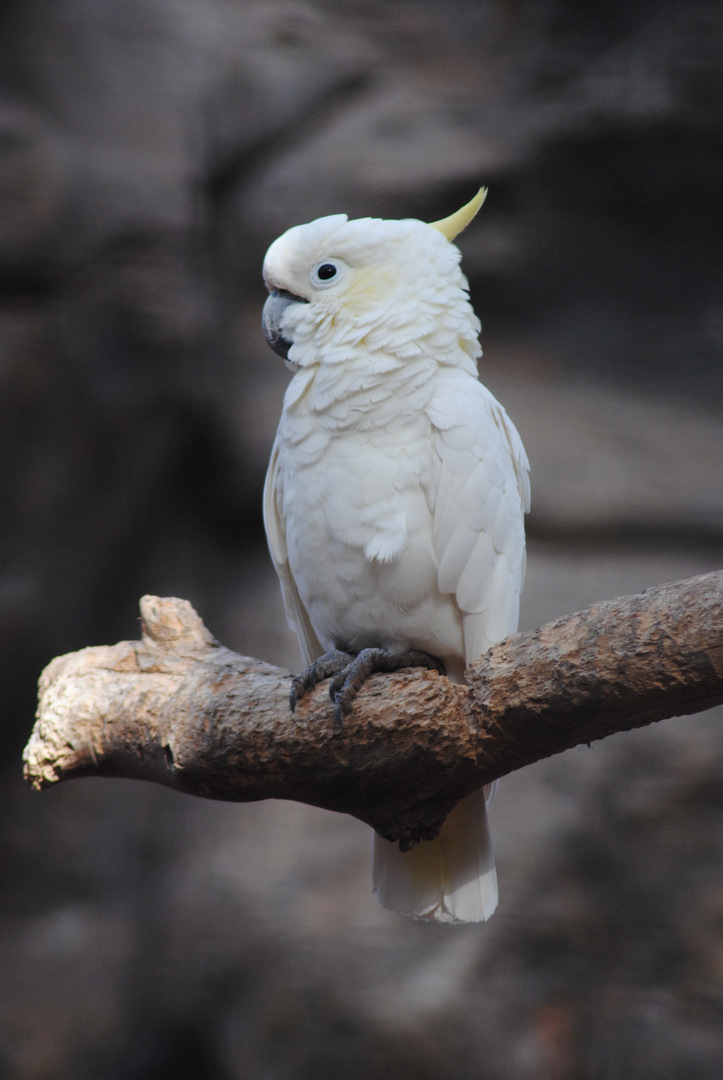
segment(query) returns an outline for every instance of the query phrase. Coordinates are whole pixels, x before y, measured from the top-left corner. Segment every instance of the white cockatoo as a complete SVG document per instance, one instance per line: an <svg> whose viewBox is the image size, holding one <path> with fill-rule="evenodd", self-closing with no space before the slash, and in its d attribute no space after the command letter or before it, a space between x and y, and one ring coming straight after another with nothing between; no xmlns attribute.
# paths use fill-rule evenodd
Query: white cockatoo
<svg viewBox="0 0 723 1080"><path fill-rule="evenodd" d="M280 580L288 620L298 637L307 670L295 680L291 703L323 677L335 675L331 688L340 724L364 678L372 671L416 664L441 667L454 681L461 681L465 665L517 628L525 556L523 517L529 501L528 462L519 436L502 407L478 379L479 323L471 306L454 238L477 213L487 193L482 189L466 207L442 221L358 219L337 213L288 230L270 246L264 262L264 279L270 292L262 319L267 340L293 369L264 487L264 517L270 552ZM449 923L488 919L497 905L497 884L485 805L489 790L465 797L449 815L439 836L406 852L375 834L372 885L381 905L417 918Z"/></svg>

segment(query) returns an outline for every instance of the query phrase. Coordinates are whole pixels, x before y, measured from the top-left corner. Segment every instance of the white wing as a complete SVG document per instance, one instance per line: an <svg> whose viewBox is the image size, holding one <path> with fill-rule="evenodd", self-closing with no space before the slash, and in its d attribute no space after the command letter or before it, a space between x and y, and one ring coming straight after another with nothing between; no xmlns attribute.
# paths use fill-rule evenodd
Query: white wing
<svg viewBox="0 0 723 1080"><path fill-rule="evenodd" d="M482 384L461 373L451 372L441 391L437 393L428 414L434 427L440 466L434 509L433 548L439 561L438 584L442 592L452 594L463 614L466 661L474 660L493 644L517 629L520 594L524 578L525 562L523 514L529 506L529 464L519 436L502 407Z"/></svg>
<svg viewBox="0 0 723 1080"><path fill-rule="evenodd" d="M297 635L304 663L309 664L324 651L310 622L308 614L299 596L296 584L289 566L285 523L281 509L282 501L281 478L278 460L278 442L275 441L266 477L263 498L263 517L270 554L280 582L286 615L289 626Z"/></svg>

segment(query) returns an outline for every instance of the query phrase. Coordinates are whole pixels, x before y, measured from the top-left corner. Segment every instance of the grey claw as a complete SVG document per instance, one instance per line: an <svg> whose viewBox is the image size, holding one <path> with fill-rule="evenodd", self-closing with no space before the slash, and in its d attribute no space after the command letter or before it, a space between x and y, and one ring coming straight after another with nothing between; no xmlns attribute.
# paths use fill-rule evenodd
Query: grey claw
<svg viewBox="0 0 723 1080"><path fill-rule="evenodd" d="M338 650L333 650L320 657L293 678L289 698L290 711L294 713L297 704L306 693L314 689L318 683L345 668L352 659L351 655Z"/></svg>
<svg viewBox="0 0 723 1080"><path fill-rule="evenodd" d="M348 668L345 668L331 679L329 687L329 696L332 702L335 702L340 693L344 688L348 675Z"/></svg>
<svg viewBox="0 0 723 1080"><path fill-rule="evenodd" d="M339 693L334 700L334 714L336 723L340 729L344 729L344 719L345 713L343 696Z"/></svg>
<svg viewBox="0 0 723 1080"><path fill-rule="evenodd" d="M290 711L294 714L297 703L308 689L313 689L315 684L313 680L308 677L308 669L307 669L299 675L293 678L289 698Z"/></svg>

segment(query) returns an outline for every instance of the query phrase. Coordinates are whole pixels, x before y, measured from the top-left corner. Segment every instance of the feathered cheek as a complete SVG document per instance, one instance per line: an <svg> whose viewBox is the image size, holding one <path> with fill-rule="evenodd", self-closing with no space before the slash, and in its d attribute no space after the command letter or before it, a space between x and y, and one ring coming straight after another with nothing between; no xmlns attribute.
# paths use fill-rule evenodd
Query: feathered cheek
<svg viewBox="0 0 723 1080"><path fill-rule="evenodd" d="M288 351L287 358L288 362L295 367L309 367L318 360L318 345L315 339L315 321L311 316L308 305L295 305L288 308L282 323L282 334L292 343Z"/></svg>
<svg viewBox="0 0 723 1080"><path fill-rule="evenodd" d="M360 297L355 294L334 317L334 342L354 348L361 346L369 353L392 346L397 338L399 326L407 323L408 317L400 314L404 309L404 299L395 295L393 291L386 295L375 298L374 302L366 305L361 304ZM414 332L412 327L410 332L413 337Z"/></svg>
<svg viewBox="0 0 723 1080"><path fill-rule="evenodd" d="M299 339L305 338L304 329L308 334L308 340L314 350L317 360L325 365L333 366L341 364L355 356L356 348L366 332L365 326L360 324L351 310L337 306L322 313L315 312L316 317L312 325L300 329Z"/></svg>

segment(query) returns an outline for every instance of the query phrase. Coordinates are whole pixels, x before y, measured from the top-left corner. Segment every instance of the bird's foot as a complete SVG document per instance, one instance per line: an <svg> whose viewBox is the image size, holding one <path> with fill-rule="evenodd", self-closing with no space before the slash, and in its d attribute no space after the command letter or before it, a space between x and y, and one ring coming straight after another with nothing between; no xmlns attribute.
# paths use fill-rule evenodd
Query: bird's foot
<svg viewBox="0 0 723 1080"><path fill-rule="evenodd" d="M343 727L344 718L351 710L353 701L368 678L374 673L391 672L410 667L420 667L446 674L445 665L440 659L420 650L412 650L401 653L393 653L383 648L365 648L355 655L339 650L331 650L318 658L293 679L290 695L290 706L293 713L298 701L324 679L332 677L329 689L329 696L334 703L335 717L339 726Z"/></svg>
<svg viewBox="0 0 723 1080"><path fill-rule="evenodd" d="M394 653L382 648L367 648L362 650L343 667L338 668L329 686L329 695L334 704L335 718L340 727L343 727L344 718L351 710L353 701L368 678L374 673L396 671L408 667L421 667L445 674L446 670L442 660L418 649L400 653Z"/></svg>
<svg viewBox="0 0 723 1080"><path fill-rule="evenodd" d="M298 701L308 692L314 689L319 682L329 677L345 670L354 659L351 654L338 650L331 650L315 660L293 679L290 694L290 707L293 714Z"/></svg>

